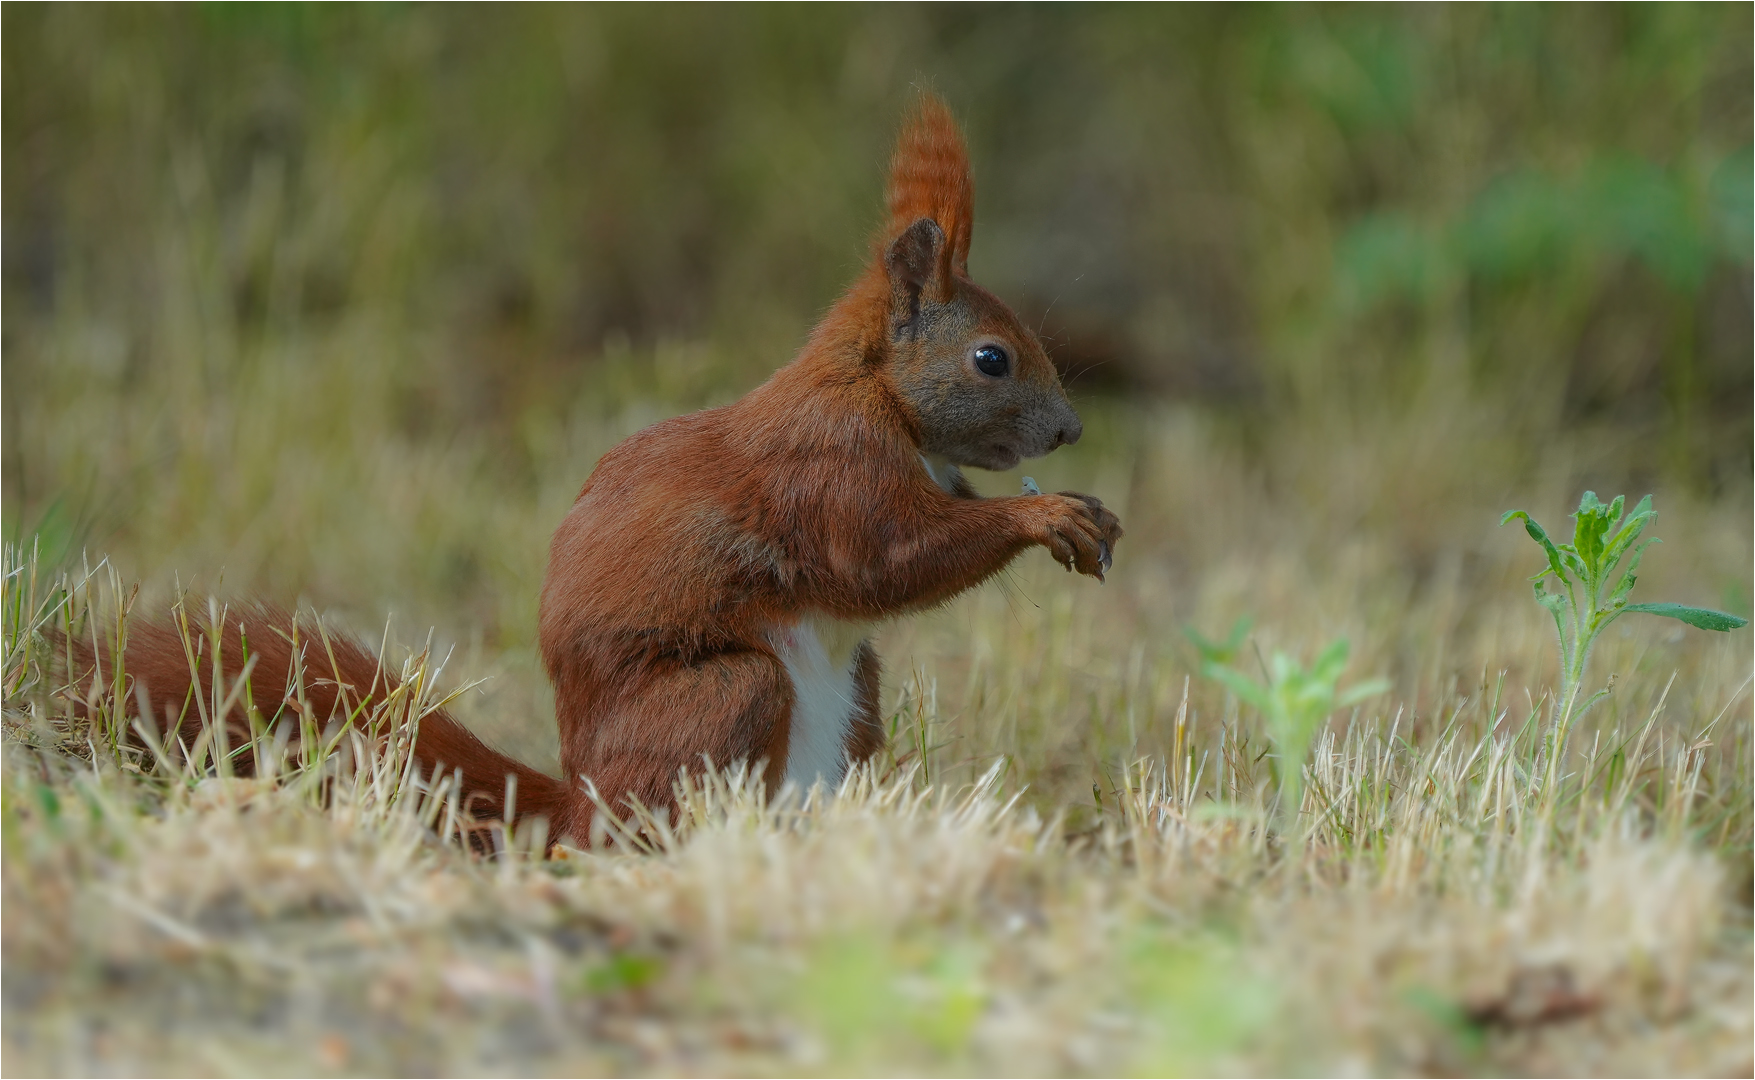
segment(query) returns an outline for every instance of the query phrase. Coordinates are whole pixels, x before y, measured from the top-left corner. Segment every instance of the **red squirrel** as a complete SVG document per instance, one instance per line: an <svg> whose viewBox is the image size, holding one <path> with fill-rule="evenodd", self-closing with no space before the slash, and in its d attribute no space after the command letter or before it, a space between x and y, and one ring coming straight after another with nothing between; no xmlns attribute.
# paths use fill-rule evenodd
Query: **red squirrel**
<svg viewBox="0 0 1755 1080"><path fill-rule="evenodd" d="M767 785L837 785L849 767L881 750L880 665L869 635L884 620L938 605L992 576L1028 547L1041 544L1068 569L1102 579L1123 530L1097 498L1071 493L980 498L959 472L964 466L1003 471L1079 439L1082 427L1041 344L1004 303L968 279L973 190L964 140L945 103L926 93L903 128L890 165L886 222L867 268L821 320L796 358L735 403L663 421L626 439L601 459L554 535L540 606L540 653L554 686L564 781L496 753L443 711L422 718L414 753L425 768L460 772L477 818L503 817L507 775L517 777L515 816L544 815L552 836L585 840L594 807L580 778L589 778L611 806L633 797L650 807L669 806L679 770L744 761L764 764ZM178 634L163 624L131 628L125 662L161 723L178 716L192 739L191 670ZM269 607L229 614L222 632L222 661L234 674L244 653L241 630L258 659L251 678L256 703L288 700L291 616ZM354 642L305 648L306 705L325 715L337 705L336 683L350 685L354 702L389 684L371 652ZM194 694L212 679L203 657Z"/></svg>

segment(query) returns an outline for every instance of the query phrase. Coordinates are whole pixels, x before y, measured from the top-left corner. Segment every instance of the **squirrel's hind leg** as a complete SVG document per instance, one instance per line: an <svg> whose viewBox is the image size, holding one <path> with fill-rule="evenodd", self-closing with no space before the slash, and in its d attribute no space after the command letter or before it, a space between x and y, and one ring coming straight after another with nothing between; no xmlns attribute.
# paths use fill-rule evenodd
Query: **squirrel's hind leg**
<svg viewBox="0 0 1755 1080"><path fill-rule="evenodd" d="M716 769L740 762L765 762L765 778L770 791L777 790L785 771L793 690L784 665L769 650L750 648L717 652L689 662L670 657L650 661L641 676L628 681L597 718L588 747L578 760L566 762L568 775L592 778L605 801L619 812L625 812L629 795L651 808L674 807L673 786L682 768L698 774L709 758Z"/></svg>

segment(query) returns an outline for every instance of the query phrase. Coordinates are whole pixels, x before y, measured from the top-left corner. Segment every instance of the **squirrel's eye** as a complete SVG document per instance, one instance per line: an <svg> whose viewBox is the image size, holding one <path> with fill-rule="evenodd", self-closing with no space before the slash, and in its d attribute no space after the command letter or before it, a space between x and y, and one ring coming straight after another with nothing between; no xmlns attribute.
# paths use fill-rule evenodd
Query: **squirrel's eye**
<svg viewBox="0 0 1755 1080"><path fill-rule="evenodd" d="M993 377L1002 377L1008 373L1010 358L1005 350L996 346L989 345L978 348L972 356L976 367L983 374Z"/></svg>

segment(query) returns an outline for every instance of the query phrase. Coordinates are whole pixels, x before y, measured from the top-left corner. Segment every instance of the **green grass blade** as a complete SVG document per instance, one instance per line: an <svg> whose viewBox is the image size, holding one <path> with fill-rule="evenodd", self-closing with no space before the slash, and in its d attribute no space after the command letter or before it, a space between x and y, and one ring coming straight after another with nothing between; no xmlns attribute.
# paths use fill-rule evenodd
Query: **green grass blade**
<svg viewBox="0 0 1755 1080"><path fill-rule="evenodd" d="M1216 680L1230 690L1241 700L1264 712L1269 711L1272 706L1272 699L1265 688L1237 671L1217 664L1208 664L1203 666L1202 673L1205 677Z"/></svg>
<svg viewBox="0 0 1755 1080"><path fill-rule="evenodd" d="M1605 551L1604 562L1606 567L1612 567L1635 541L1647 526L1657 515L1651 508L1651 495L1646 495L1636 506L1631 514L1609 543Z"/></svg>
<svg viewBox="0 0 1755 1080"><path fill-rule="evenodd" d="M1661 543L1660 538L1652 537L1639 544L1635 549L1626 570L1617 584L1609 599L1611 608L1629 594L1637 580L1637 571L1645 548L1656 543Z"/></svg>
<svg viewBox="0 0 1755 1080"><path fill-rule="evenodd" d="M1542 546L1548 557L1551 571L1564 580L1565 576L1560 551L1539 524L1524 511L1511 511L1502 516L1501 526L1514 519L1521 519L1528 535Z"/></svg>
<svg viewBox="0 0 1755 1080"><path fill-rule="evenodd" d="M1620 610L1624 613L1633 612L1645 613L1677 619L1698 628L1722 632L1738 629L1748 625L1748 619L1725 612L1670 603L1630 604Z"/></svg>

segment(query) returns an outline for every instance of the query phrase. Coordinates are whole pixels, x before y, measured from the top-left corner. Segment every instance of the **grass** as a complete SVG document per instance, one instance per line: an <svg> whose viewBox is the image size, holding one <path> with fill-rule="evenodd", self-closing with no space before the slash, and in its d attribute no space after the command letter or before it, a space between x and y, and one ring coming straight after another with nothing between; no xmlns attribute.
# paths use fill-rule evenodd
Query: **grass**
<svg viewBox="0 0 1755 1080"><path fill-rule="evenodd" d="M1748 642L1659 620L1621 621L1598 638L1593 665L1614 689L1576 724L1563 769L1543 766L1553 627L1523 582L1541 555L1484 509L1461 544L1422 576L1394 557L1397 536L1366 527L1328 548L1321 507L1300 538L1275 522L1285 508L1253 498L1221 431L1197 416L1097 404L1086 411L1109 436L1032 472L1115 495L1131 530L1107 589L1070 578L1038 558L945 610L884 631L892 754L831 798L766 800L734 771L687 791L682 816L616 848L541 861L516 837L500 859L475 858L450 840L456 807L409 772L395 741L332 733L320 752L281 755L277 776L242 780L191 754L130 752L107 717L69 722L41 629L112 635L174 598L134 586L109 563L65 577L14 549L6 577L5 1068L19 1072L415 1072L1716 1073L1748 1070L1751 1030ZM1316 725L1294 830L1277 817L1272 724L1200 672L1181 625L1222 625L1247 606L1260 624L1231 660L1243 672L1272 650L1296 667L1342 634L1356 643L1344 686L1381 673L1393 687ZM383 733L481 674L496 677L451 704L504 744L543 745L542 687L515 649L399 647L392 623L386 654L415 690L361 725ZM1667 540L1641 571L1665 595L1700 596L1702 582L1734 576L1747 515L1674 494ZM1209 497L1214 510L1185 551L1172 520Z"/></svg>
<svg viewBox="0 0 1755 1080"><path fill-rule="evenodd" d="M1666 539L1640 562L1637 596L1751 614L1748 8L843 8L655 18L639 10L203 5L158 9L5 7L4 641L0 802L0 1072L23 1074L751 1073L1750 1074L1752 1027L1751 639L1661 619L1615 618L1612 582L1554 618L1529 592L1545 553L1499 520L1509 506L1552 524L1587 490L1653 492ZM456 843L452 792L417 781L399 736L436 700L521 759L556 768L553 708L533 640L548 538L602 452L657 419L735 398L790 354L864 252L893 118L918 77L950 96L972 136L982 220L973 271L1054 341L1087 434L1029 470L1044 488L1095 492L1128 527L1107 587L1063 574L1039 553L942 610L881 629L891 753L832 799L765 801L734 771L687 791L683 821L647 824L640 842L541 862L527 834L482 859ZM134 750L159 734L71 718L46 629L123 637L132 618L205 614L210 598L303 604L305 627L373 641L411 689L350 731L259 731L271 775L228 777L221 743ZM1193 645L1249 618L1253 632L1205 651ZM978 479L994 495L1020 490L1016 474Z"/></svg>

